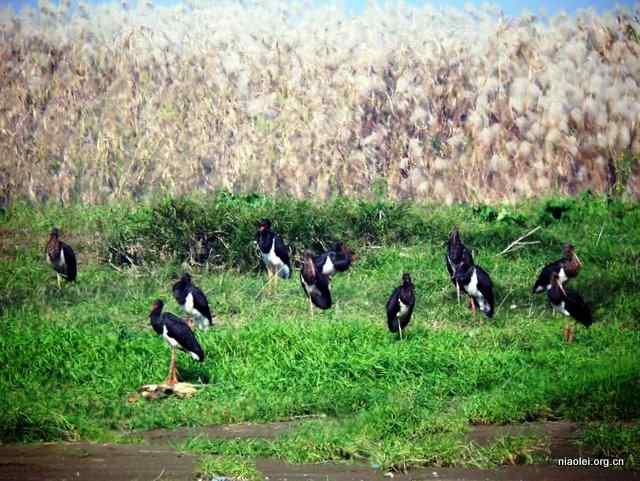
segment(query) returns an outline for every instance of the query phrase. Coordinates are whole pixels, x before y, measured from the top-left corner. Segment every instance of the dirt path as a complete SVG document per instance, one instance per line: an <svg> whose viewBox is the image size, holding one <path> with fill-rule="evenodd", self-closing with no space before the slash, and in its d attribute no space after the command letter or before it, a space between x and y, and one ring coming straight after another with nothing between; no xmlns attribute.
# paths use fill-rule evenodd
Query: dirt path
<svg viewBox="0 0 640 481"><path fill-rule="evenodd" d="M102 481L190 481L197 479L197 456L180 454L169 447L170 443L198 435L216 439L272 439L285 432L301 420L283 422L259 424L247 423L199 428L187 428L170 431L158 430L134 434L143 436L145 443L124 445L77 443L54 443L23 445L0 445L0 481L64 481L79 480ZM494 470L447 468L426 468L413 470L406 474L396 473L391 477L366 465L337 464L333 463L294 465L271 459L258 459L255 464L268 481L390 481L420 481L424 480L455 481L504 481L508 480L531 481L640 481L640 472L625 472L601 468L567 468L550 465L507 466ZM468 439L480 445L487 445L499 438L508 435L545 435L551 437L551 458L580 455L572 442L579 428L572 422L548 422L505 426L477 426L468 435Z"/></svg>
<svg viewBox="0 0 640 481"><path fill-rule="evenodd" d="M158 449L140 445L113 445L78 443L66 443L62 444L41 444L0 446L0 481L69 481L73 480L102 481L149 481L162 479L164 481L193 480L196 461L195 456L178 454L173 450L166 448Z"/></svg>

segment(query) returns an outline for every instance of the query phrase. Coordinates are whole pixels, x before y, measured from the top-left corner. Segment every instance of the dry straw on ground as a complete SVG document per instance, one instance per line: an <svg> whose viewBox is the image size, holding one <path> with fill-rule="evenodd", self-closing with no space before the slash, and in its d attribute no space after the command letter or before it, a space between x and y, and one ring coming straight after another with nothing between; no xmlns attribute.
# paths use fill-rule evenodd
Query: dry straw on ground
<svg viewBox="0 0 640 481"><path fill-rule="evenodd" d="M587 11L571 16L508 18L491 9L441 10L428 7L370 6L363 15L350 17L337 8L295 2L189 3L169 8L154 7L150 2L72 6L64 0L59 5L44 2L17 15L5 10L0 19L0 202L18 199L100 202L164 191L178 194L199 190L263 191L322 198L336 194L368 196L383 178L390 198L444 200L509 200L560 191L621 189L636 198L640 195L640 170L636 160L640 150L640 25L634 11L616 11L601 15Z"/></svg>

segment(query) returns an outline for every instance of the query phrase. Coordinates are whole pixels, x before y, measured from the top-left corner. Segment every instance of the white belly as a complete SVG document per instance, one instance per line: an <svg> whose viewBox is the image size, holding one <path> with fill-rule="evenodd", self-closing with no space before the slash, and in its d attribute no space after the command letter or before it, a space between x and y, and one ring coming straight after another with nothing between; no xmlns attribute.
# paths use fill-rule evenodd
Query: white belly
<svg viewBox="0 0 640 481"><path fill-rule="evenodd" d="M568 279L568 277L564 269L565 268L561 268L559 272L559 280L561 284L564 284Z"/></svg>
<svg viewBox="0 0 640 481"><path fill-rule="evenodd" d="M186 297L185 302L184 309L188 314L192 315L197 324L199 329L207 330L209 326L209 321L194 305L194 301L193 294L189 293Z"/></svg>
<svg viewBox="0 0 640 481"><path fill-rule="evenodd" d="M570 313L566 310L565 306L565 302L564 301L557 305L553 305L553 308L565 315L570 317Z"/></svg>
<svg viewBox="0 0 640 481"><path fill-rule="evenodd" d="M178 346L178 342L174 339L168 336L168 332L166 326L163 326L163 337L166 341L171 347L176 347Z"/></svg>
<svg viewBox="0 0 640 481"><path fill-rule="evenodd" d="M399 299L400 312L399 310L398 317L402 317L406 315L409 309L409 306L404 304L401 299L400 301Z"/></svg>
<svg viewBox="0 0 640 481"><path fill-rule="evenodd" d="M322 273L326 275L332 275L335 273L335 269L332 261L330 257L328 255L322 267Z"/></svg>
<svg viewBox="0 0 640 481"><path fill-rule="evenodd" d="M261 256L264 263L267 268L271 268L271 270L283 278L288 278L290 274L289 267L279 258L275 252L275 237L270 250L267 254L261 251Z"/></svg>
<svg viewBox="0 0 640 481"><path fill-rule="evenodd" d="M194 301L192 293L189 293L186 297L184 306L184 310L188 313L190 314L194 314Z"/></svg>
<svg viewBox="0 0 640 481"><path fill-rule="evenodd" d="M470 283L465 288L468 294L472 296L476 301L480 310L485 311L486 308L484 296L483 295L478 288L478 281L477 272L474 267L473 273L471 277Z"/></svg>

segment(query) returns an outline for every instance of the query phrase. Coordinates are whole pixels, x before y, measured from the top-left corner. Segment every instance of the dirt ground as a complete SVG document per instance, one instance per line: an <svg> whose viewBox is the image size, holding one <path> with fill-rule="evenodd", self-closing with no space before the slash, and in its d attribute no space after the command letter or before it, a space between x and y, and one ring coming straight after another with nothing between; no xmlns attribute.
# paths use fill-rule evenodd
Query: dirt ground
<svg viewBox="0 0 640 481"><path fill-rule="evenodd" d="M0 445L0 481L70 481L75 480L106 481L190 481L198 479L197 456L177 453L168 444L197 435L217 439L252 438L272 439L290 428L296 421L278 423L258 424L247 423L201 428L180 429L175 431L157 430L134 435L144 437L144 444L124 444L54 443L19 445ZM548 465L507 466L493 470L450 468L422 468L403 473L386 474L369 466L331 463L303 465L294 465L271 459L257 459L257 467L268 481L364 481L375 480L414 481L429 480L452 481L504 481L508 480L531 481L640 481L640 472L625 472L612 469L588 467L571 468ZM551 439L551 457L579 456L577 449L570 441L578 430L574 423L559 422L555 423L532 423L515 426L479 426L469 433L469 440L483 445L505 435L547 434Z"/></svg>

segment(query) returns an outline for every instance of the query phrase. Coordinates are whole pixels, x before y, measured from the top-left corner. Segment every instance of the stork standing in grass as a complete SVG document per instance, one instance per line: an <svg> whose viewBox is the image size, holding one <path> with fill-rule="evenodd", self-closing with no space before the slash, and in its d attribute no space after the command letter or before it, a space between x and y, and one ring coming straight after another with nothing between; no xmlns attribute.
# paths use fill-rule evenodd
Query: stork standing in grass
<svg viewBox="0 0 640 481"><path fill-rule="evenodd" d="M388 300L386 306L388 327L391 332L399 334L400 339L402 339L402 332L406 327L410 321L415 304L415 298L414 287L409 273L404 273L402 277L402 283L399 287L395 288Z"/></svg>
<svg viewBox="0 0 640 481"><path fill-rule="evenodd" d="M155 332L163 337L170 347L172 351L170 366L168 375L165 384L170 385L174 385L178 382L176 362L176 349L179 349L189 354L195 360L202 363L204 359L204 352L197 340L190 326L182 319L168 312L163 313L163 301L158 299L154 302L149 316L151 324Z"/></svg>
<svg viewBox="0 0 640 481"><path fill-rule="evenodd" d="M58 287L61 288L61 277L70 282L75 282L77 275L77 265L75 253L71 247L60 239L60 232L58 228L52 228L46 248L46 255L48 263L52 265L57 274Z"/></svg>
<svg viewBox="0 0 640 481"><path fill-rule="evenodd" d="M207 330L212 322L212 316L206 295L197 287L192 282L191 276L187 273L184 273L178 282L173 285L172 291L177 303L182 307L184 311L191 315L195 320L199 329Z"/></svg>
<svg viewBox="0 0 640 481"><path fill-rule="evenodd" d="M316 267L321 273L332 277L336 272L344 272L349 269L355 257L352 252L344 243L340 241L335 244L333 248L317 256L314 260Z"/></svg>
<svg viewBox="0 0 640 481"><path fill-rule="evenodd" d="M314 261L315 256L310 250L305 250L303 257L303 264L300 273L300 278L302 287L309 300L309 307L311 316L313 316L313 307L314 305L320 309L325 310L331 308L332 302L330 288L330 280L329 276L322 273L317 267Z"/></svg>
<svg viewBox="0 0 640 481"><path fill-rule="evenodd" d="M592 314L589 307L578 292L564 287L562 284L560 276L556 271L551 276L551 286L547 292L548 299L553 308L565 315L571 317L588 328L593 322ZM565 327L564 334L564 339L568 342L572 342L574 337L574 330L570 323Z"/></svg>
<svg viewBox="0 0 640 481"><path fill-rule="evenodd" d="M473 261L472 252L462 243L458 228L455 226L449 235L447 247L447 253L445 256L445 261L446 267L453 284L456 286L458 301L460 301L460 286L454 276L456 268L463 260L463 255L467 256L468 261L473 266Z"/></svg>
<svg viewBox="0 0 640 481"><path fill-rule="evenodd" d="M564 255L562 259L556 261L545 266L540 273L532 289L532 293L541 293L552 288L552 278L554 274L558 274L558 279L560 284L564 284L569 280L577 276L582 266L582 264L576 253L573 245L569 244L565 244L563 251Z"/></svg>
<svg viewBox="0 0 640 481"><path fill-rule="evenodd" d="M288 249L279 235L271 230L271 221L268 219L264 219L259 222L259 228L256 237L256 242L260 251L262 260L264 263L268 273L269 283L275 278L276 282L278 278L288 279L291 275L291 267Z"/></svg>
<svg viewBox="0 0 640 481"><path fill-rule="evenodd" d="M494 302L493 285L490 277L488 273L478 265L473 264L470 252L463 252L461 261L456 268L454 275L455 281L468 294L473 315L474 321L476 317L476 309L478 308L489 318L493 317L494 311Z"/></svg>

